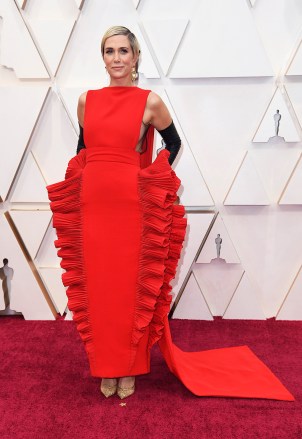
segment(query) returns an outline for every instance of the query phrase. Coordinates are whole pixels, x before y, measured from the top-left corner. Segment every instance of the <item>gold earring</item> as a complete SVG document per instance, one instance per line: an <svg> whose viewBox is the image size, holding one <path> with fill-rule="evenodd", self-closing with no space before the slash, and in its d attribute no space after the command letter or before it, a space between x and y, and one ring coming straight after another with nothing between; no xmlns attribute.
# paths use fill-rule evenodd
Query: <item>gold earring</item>
<svg viewBox="0 0 302 439"><path fill-rule="evenodd" d="M131 73L131 80L134 81L138 78L138 74L135 68L136 67L133 67Z"/></svg>

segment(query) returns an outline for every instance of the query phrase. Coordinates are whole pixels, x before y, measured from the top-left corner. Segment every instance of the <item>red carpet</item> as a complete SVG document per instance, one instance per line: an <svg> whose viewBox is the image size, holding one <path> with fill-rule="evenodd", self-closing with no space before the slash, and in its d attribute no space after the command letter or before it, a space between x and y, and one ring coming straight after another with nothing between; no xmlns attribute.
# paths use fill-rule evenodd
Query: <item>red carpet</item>
<svg viewBox="0 0 302 439"><path fill-rule="evenodd" d="M25 321L21 318L2 317L0 321L1 348L0 355L1 368L0 405L0 439L46 439L51 438L96 439L185 438L208 439L256 439L301 439L302 433L302 322L248 321L233 321L217 319L213 322L184 321L174 320L170 322L174 342L182 349L190 351L247 344L271 369L296 398L294 402L243 399L200 397L193 396L168 370L157 346L153 349L151 373L137 378L137 389L134 395L124 400L127 406L120 406L121 400L115 395L107 400L98 392L100 379L91 377L87 358L73 322Z"/></svg>

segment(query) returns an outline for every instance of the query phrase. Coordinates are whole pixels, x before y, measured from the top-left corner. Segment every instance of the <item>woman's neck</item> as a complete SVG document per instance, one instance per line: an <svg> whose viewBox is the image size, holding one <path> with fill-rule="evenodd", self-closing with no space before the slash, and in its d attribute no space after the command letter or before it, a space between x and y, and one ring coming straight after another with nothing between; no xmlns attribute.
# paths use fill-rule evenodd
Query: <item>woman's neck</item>
<svg viewBox="0 0 302 439"><path fill-rule="evenodd" d="M120 86L127 87L131 87L135 85L133 83L130 79L130 83L128 80L123 80L125 81L110 81L109 87Z"/></svg>

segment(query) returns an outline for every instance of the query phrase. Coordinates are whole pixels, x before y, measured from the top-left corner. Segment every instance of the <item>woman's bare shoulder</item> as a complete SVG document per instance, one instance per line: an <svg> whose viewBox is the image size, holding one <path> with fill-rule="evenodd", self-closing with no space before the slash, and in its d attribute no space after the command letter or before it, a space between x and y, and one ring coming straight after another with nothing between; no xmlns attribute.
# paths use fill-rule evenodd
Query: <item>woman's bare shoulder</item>
<svg viewBox="0 0 302 439"><path fill-rule="evenodd" d="M86 100L87 92L89 91L86 91L79 96L78 103L77 112L78 120L81 126L83 127L84 121L84 116Z"/></svg>
<svg viewBox="0 0 302 439"><path fill-rule="evenodd" d="M79 96L78 103L81 105L85 105L86 99L86 98L88 91L87 91L85 92L84 92Z"/></svg>
<svg viewBox="0 0 302 439"><path fill-rule="evenodd" d="M165 103L157 93L150 91L147 101L148 119L153 126L158 130L161 130L165 128L170 124L172 119L168 109Z"/></svg>
<svg viewBox="0 0 302 439"><path fill-rule="evenodd" d="M156 93L152 91L150 91L149 95L148 93L147 103L149 108L152 109L158 108L158 107L162 105L163 102L160 96Z"/></svg>

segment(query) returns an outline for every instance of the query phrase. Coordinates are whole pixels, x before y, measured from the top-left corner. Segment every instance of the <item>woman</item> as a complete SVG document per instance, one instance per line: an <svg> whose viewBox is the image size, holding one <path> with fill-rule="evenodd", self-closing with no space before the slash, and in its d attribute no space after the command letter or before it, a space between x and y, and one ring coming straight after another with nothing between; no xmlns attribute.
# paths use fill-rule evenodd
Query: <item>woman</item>
<svg viewBox="0 0 302 439"><path fill-rule="evenodd" d="M125 27L115 26L106 31L101 44L101 52L110 80L109 86L83 93L79 98L78 115L80 130L77 154L68 164L65 180L47 187L54 215L53 223L57 230L58 239L55 243L65 271L62 277L64 285L67 286L68 304L87 352L92 376L102 377L101 392L107 397L117 393L121 399L135 393L135 376L150 372L150 348L157 342L171 371L196 395L254 397L293 400L292 396L269 370L246 346L202 352L185 353L172 343L167 315L171 303L170 282L175 274L185 235L187 222L183 205L177 204L180 181L171 166L179 150L181 142L167 108L159 96L150 90L141 89L135 85L140 52L136 37ZM151 164L154 128L160 133L166 146Z"/></svg>
<svg viewBox="0 0 302 439"><path fill-rule="evenodd" d="M110 76L110 82L109 87L133 87L133 83L136 78L137 72L140 49L137 40L134 35L124 28L120 27L114 27L106 32L101 43L101 50L105 64L105 68ZM180 146L180 139L175 129L173 122L166 106L159 96L152 91L147 95L139 140L135 149L138 153L142 151L142 141L146 132L148 125L152 124L165 138L167 143L173 148L173 161L170 153L170 164L172 164ZM118 388L119 393L123 392L123 395L131 393L134 389L134 383L135 377L123 377L119 379ZM78 117L80 128L83 132L85 108L87 92L80 95L78 106ZM106 395L115 391L117 384L117 379L107 378L103 378L102 382L101 391ZM131 98L131 93L137 90L126 90L130 93L129 98ZM118 216L119 207L120 206L116 205L116 213ZM121 278L121 290L123 281ZM83 138L80 144L83 145ZM146 98L143 94L142 99ZM122 168L125 168L123 163Z"/></svg>

